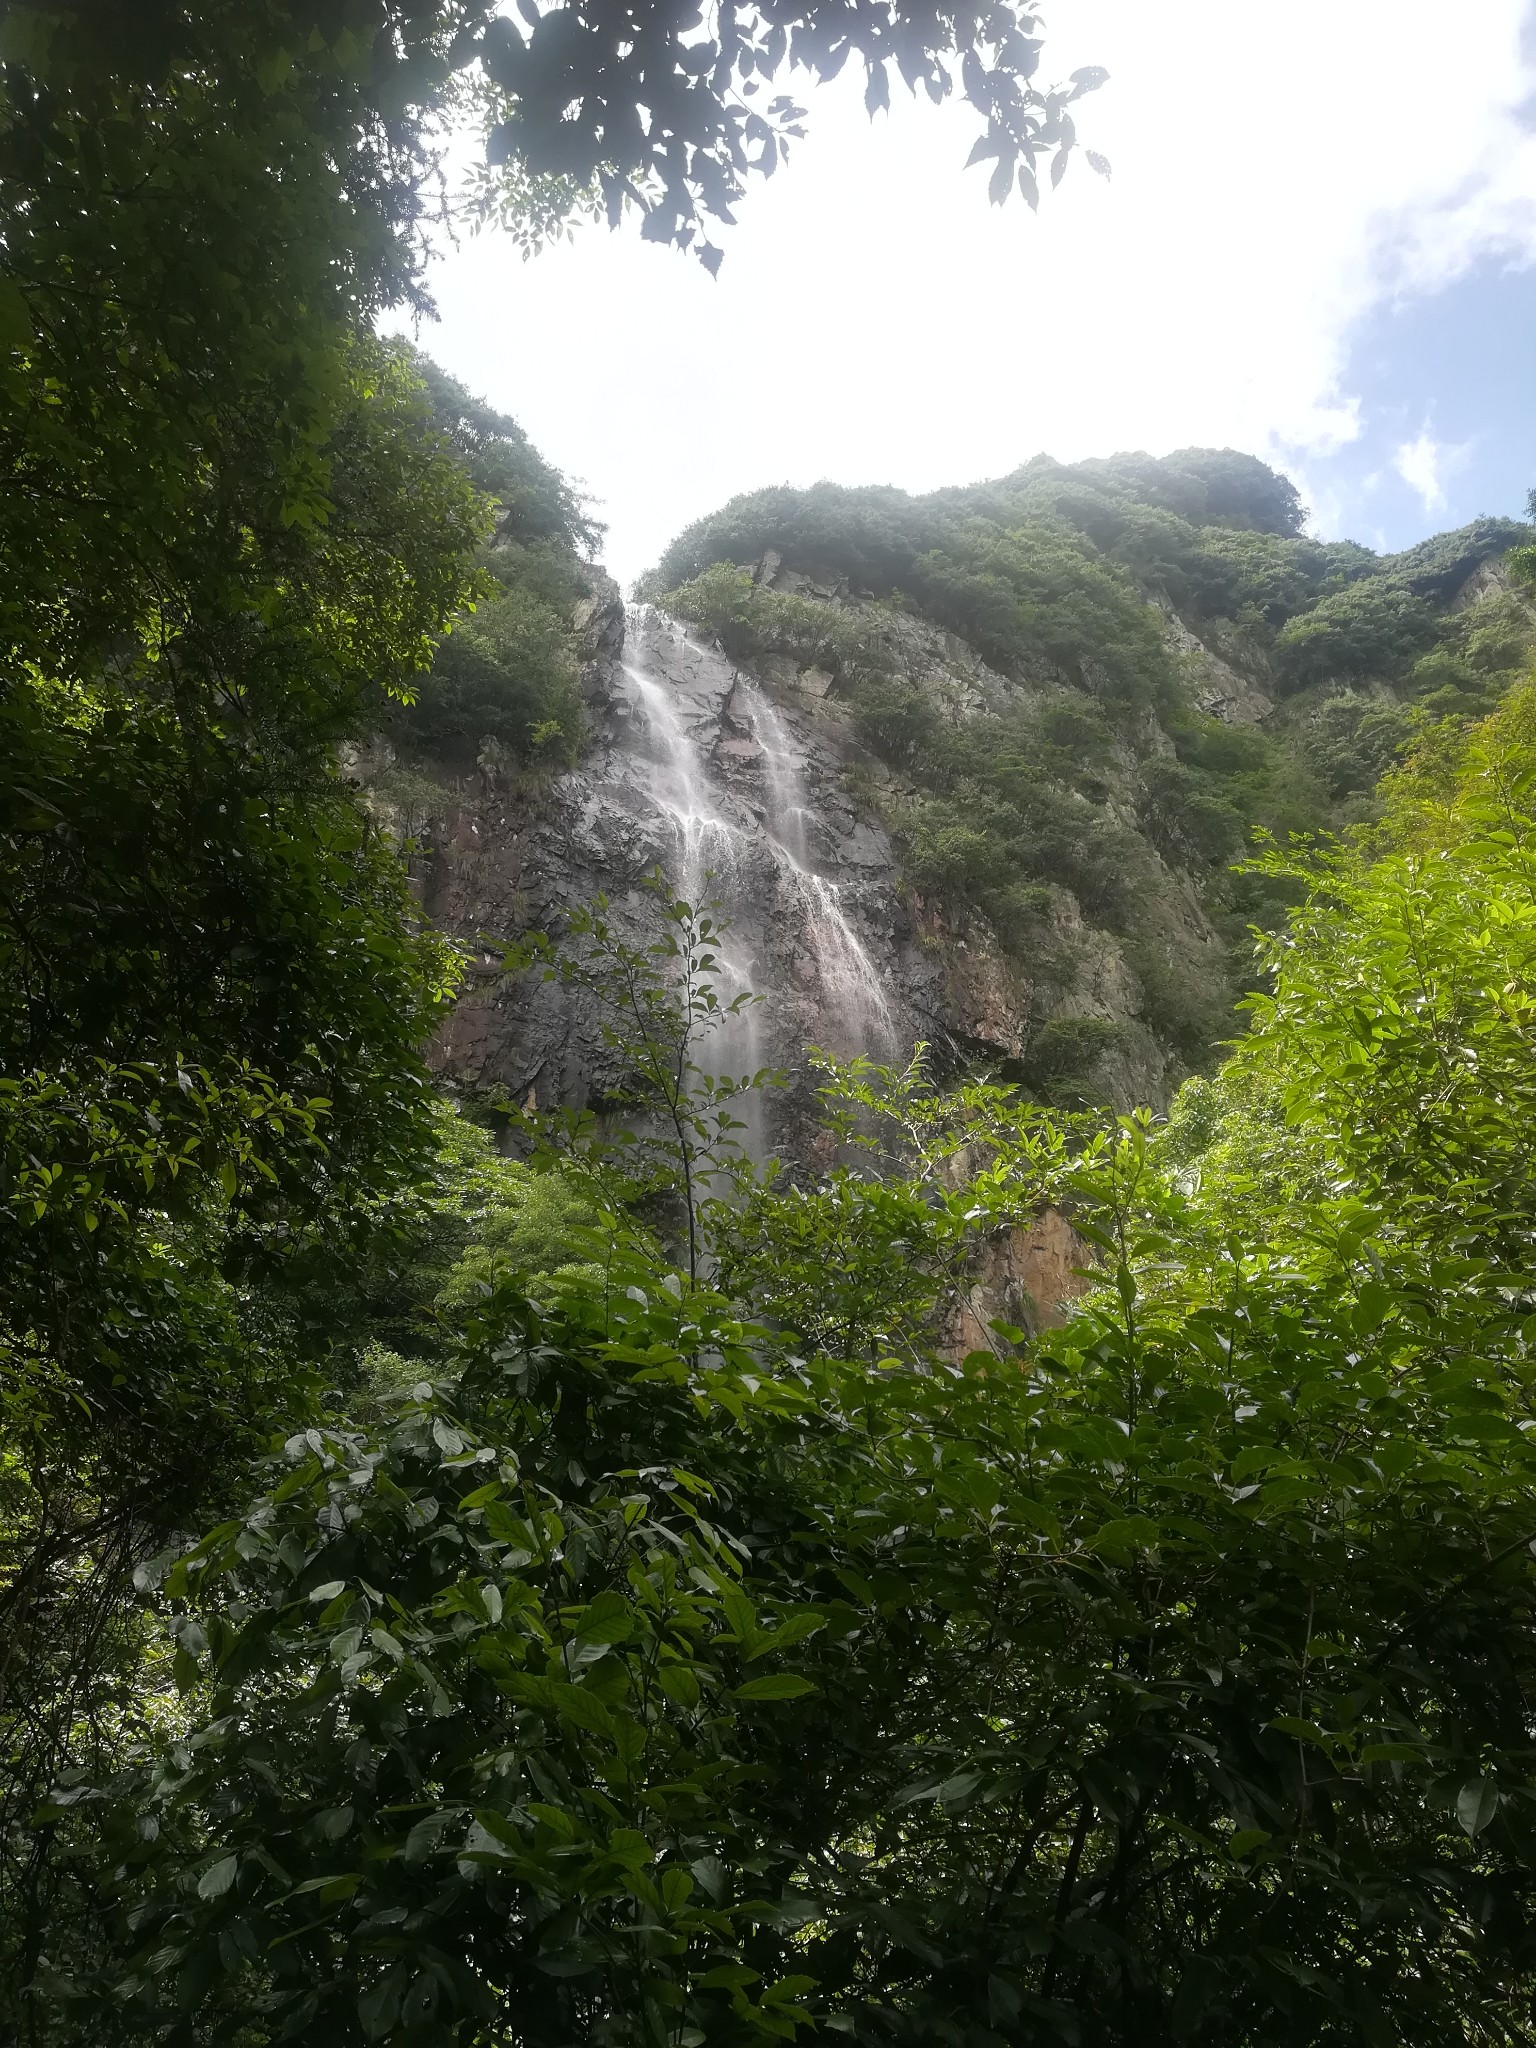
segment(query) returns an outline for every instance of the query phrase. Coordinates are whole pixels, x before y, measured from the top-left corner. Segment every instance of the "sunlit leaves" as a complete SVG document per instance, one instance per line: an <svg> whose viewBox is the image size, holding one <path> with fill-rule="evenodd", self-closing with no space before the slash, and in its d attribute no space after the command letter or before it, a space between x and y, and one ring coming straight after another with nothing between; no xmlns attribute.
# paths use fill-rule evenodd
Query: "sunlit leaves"
<svg viewBox="0 0 1536 2048"><path fill-rule="evenodd" d="M842 10L811 0L763 0L719 10L702 39L694 9L673 15L637 0L619 15L574 0L516 23L507 16L487 27L479 49L498 117L486 145L492 164L514 165L513 180L564 181L590 205L596 193L612 223L630 206L642 214L642 235L693 248L713 273L723 254L703 234L706 217L729 223L750 173L770 174L804 128L804 110L785 95L756 105L758 87L788 66L821 81L836 76L851 58L864 67L864 104L871 117L889 108L892 68L909 90L940 104L958 88L987 124L972 158L996 159L990 190L996 204L1011 193L1016 172L1029 174L1041 153L1055 150L1061 167L1072 136L1066 106L1106 80L1096 66L1078 70L1064 89L1043 91L1034 83L1042 52L1035 17L1011 0L964 15L927 15L893 1ZM481 204L496 208L494 177L482 187Z"/></svg>

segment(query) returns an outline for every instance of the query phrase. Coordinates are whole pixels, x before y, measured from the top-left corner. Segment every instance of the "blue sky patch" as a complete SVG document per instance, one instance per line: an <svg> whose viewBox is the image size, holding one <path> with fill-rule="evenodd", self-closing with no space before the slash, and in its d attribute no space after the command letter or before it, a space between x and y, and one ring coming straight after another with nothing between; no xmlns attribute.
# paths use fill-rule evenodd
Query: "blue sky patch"
<svg viewBox="0 0 1536 2048"><path fill-rule="evenodd" d="M1536 270L1484 265L1433 295L1383 303L1362 320L1352 338L1339 390L1360 403L1361 436L1331 457L1311 457L1300 464L1317 505L1319 529L1330 538L1349 537L1382 551L1394 551L1485 513L1521 516L1536 478Z"/></svg>

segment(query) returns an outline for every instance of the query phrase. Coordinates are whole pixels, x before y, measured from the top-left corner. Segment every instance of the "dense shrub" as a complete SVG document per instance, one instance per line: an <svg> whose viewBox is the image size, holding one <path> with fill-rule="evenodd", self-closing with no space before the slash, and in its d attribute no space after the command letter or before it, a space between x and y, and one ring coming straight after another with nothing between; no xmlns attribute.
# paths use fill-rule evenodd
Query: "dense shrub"
<svg viewBox="0 0 1536 2048"><path fill-rule="evenodd" d="M910 587L924 609L972 642L987 660L1007 674L1037 674L1045 664L1075 686L1120 708L1155 702L1171 688L1171 670L1159 624L1128 578L1098 558L1095 550L1064 524L1038 522L1001 532L975 522L958 529L913 565Z"/></svg>
<svg viewBox="0 0 1536 2048"><path fill-rule="evenodd" d="M417 678L410 702L379 704L378 719L391 735L416 752L459 759L491 740L502 754L546 766L566 766L576 755L584 729L571 615L589 587L583 561L600 543L603 528L590 518L578 493L532 446L518 421L493 409L419 353L411 359L430 400L433 422L457 458L494 506L495 532L480 559L479 599L440 641L427 672Z"/></svg>
<svg viewBox="0 0 1536 2048"><path fill-rule="evenodd" d="M1200 610L1234 617L1255 612L1267 626L1276 627L1312 603L1329 568L1327 550L1313 542L1261 533L1208 530L1199 535L1200 577Z"/></svg>
<svg viewBox="0 0 1536 2048"><path fill-rule="evenodd" d="M1034 1092L1045 1100L1074 1105L1086 1096L1091 1100L1091 1089L1087 1084L1096 1062L1123 1042L1125 1027L1107 1018L1089 1016L1049 1018L1030 1034L1022 1064L1024 1079Z"/></svg>
<svg viewBox="0 0 1536 2048"><path fill-rule="evenodd" d="M531 590L516 583L493 589L442 641L412 703L389 713L389 729L414 746L431 753L455 752L493 738L521 753L569 762L583 732L578 676L567 618Z"/></svg>
<svg viewBox="0 0 1536 2048"><path fill-rule="evenodd" d="M1352 693L1329 697L1309 710L1300 732L1298 745L1332 800L1364 795L1373 790L1409 738L1413 720L1402 705Z"/></svg>
<svg viewBox="0 0 1536 2048"><path fill-rule="evenodd" d="M1279 674L1287 687L1294 689L1325 678L1395 680L1405 676L1436 637L1436 620L1429 602L1387 576L1365 577L1322 599L1312 610L1289 619L1277 636Z"/></svg>
<svg viewBox="0 0 1536 2048"><path fill-rule="evenodd" d="M591 517L577 489L538 452L517 420L482 401L420 352L413 352L413 365L424 386L436 425L444 433L463 468L497 506L497 538L504 542L554 542L564 551L591 554L600 544L605 528Z"/></svg>
<svg viewBox="0 0 1536 2048"><path fill-rule="evenodd" d="M721 561L750 566L771 549L792 569L850 579L854 587L878 593L908 584L914 561L977 518L1005 530L1037 520L1066 520L1106 548L1125 522L1151 518L1165 535L1165 550L1191 547L1196 528L1215 526L1287 536L1298 534L1303 515L1294 485L1259 461L1236 452L1191 449L1163 458L1129 455L1064 466L1042 456L1005 478L973 486L945 489L917 498L890 487L851 488L824 482L803 490L781 486L748 494L683 530L645 581L644 595L658 597Z"/></svg>
<svg viewBox="0 0 1536 2048"><path fill-rule="evenodd" d="M866 675L888 672L891 664L882 644L879 622L867 609L854 612L797 593L759 586L748 572L721 561L677 589L666 593L666 605L675 615L708 631L734 657L781 653L804 667L818 664L849 684Z"/></svg>
<svg viewBox="0 0 1536 2048"><path fill-rule="evenodd" d="M789 567L850 578L859 587L879 593L901 580L917 554L932 543L938 522L937 501L915 501L899 489L876 487L851 488L823 482L803 490L781 485L735 498L719 512L691 524L673 541L641 586L641 595L658 598L719 562L750 566L770 550L777 551Z"/></svg>

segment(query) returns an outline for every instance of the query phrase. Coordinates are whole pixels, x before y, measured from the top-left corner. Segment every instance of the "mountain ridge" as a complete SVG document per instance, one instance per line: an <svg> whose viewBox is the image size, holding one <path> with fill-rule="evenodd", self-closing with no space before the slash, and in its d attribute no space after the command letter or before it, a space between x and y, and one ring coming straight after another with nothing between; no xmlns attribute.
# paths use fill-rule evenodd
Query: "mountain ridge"
<svg viewBox="0 0 1536 2048"><path fill-rule="evenodd" d="M1520 522L1485 518L1392 557L1307 537L1296 487L1263 463L1229 449L1062 464L1042 457L1003 478L914 497L891 487L774 487L737 498L680 534L639 588L728 661L745 695L723 682L699 724L705 780L765 818L751 787L754 728L778 704L817 759L817 803L857 813L890 851L878 903L862 883L849 900L913 1036L933 1038L944 1061L985 1066L1057 1103L1164 1104L1242 1025L1237 1003L1252 980L1250 927L1273 928L1285 915L1287 886L1240 866L1254 836L1335 832L1369 820L1377 781L1428 722L1485 714L1530 657L1536 618L1504 559L1536 535ZM496 590L442 649L417 706L393 719L394 758L379 785L416 786L429 900L464 943L474 943L492 907L452 862L502 832L527 840L517 814L578 814L645 725L629 720L617 591L580 552L596 535L524 441L497 455L497 415L473 418L477 461L532 472L487 557ZM538 1086L531 1063L478 1046L474 1085ZM572 860L571 886L631 889L635 876L586 855ZM549 885L525 909L558 925L569 890ZM516 889L500 891L492 924L517 923ZM759 957L777 983L797 970L770 947ZM586 1055L559 1089L587 1090L592 1062ZM450 385L458 433L472 401Z"/></svg>

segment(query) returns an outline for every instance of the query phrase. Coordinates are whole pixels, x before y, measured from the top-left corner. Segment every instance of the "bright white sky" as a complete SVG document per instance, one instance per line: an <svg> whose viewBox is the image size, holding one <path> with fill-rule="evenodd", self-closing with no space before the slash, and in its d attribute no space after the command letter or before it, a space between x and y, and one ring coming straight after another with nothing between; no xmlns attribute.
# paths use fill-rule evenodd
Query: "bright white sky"
<svg viewBox="0 0 1536 2048"><path fill-rule="evenodd" d="M475 391L518 416L542 450L589 491L610 528L605 558L624 581L650 564L677 529L737 492L780 481L892 482L916 491L1005 472L1041 449L1063 458L1195 444L1244 447L1290 469L1315 509L1317 530L1396 545L1468 515L1452 479L1475 510L1519 510L1489 465L1523 435L1516 466L1536 484L1536 375L1520 375L1524 418L1479 415L1454 443L1437 432L1456 367L1444 350L1417 362L1411 309L1481 276L1536 264L1536 86L1525 0L1053 0L1046 11L1048 73L1102 62L1112 81L1080 107L1079 135L1114 164L1107 184L1078 157L1037 218L1019 201L988 207L985 168L963 171L977 118L904 98L871 126L853 79L807 94L809 138L742 206L717 282L693 259L594 227L527 263L493 234L444 255L431 280L443 318L420 341ZM1392 415L1373 416L1373 375L1386 387L1382 335L1395 336ZM1372 320L1374 357L1355 346Z"/></svg>

